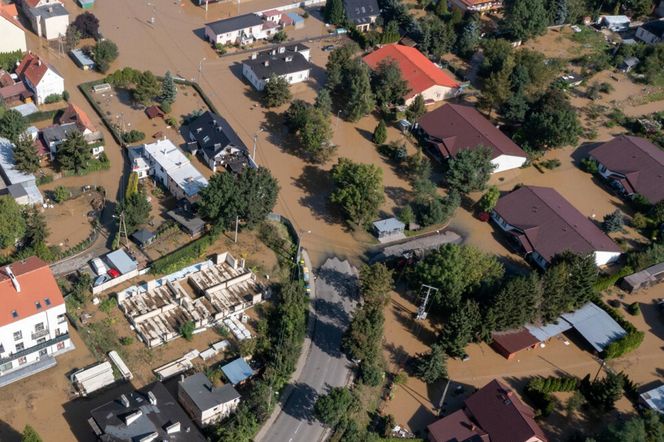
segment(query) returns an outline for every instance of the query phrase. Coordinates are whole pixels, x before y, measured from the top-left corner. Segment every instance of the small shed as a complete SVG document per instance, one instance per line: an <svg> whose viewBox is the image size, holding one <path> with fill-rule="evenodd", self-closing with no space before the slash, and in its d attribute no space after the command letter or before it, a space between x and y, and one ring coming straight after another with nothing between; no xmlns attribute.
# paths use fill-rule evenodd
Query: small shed
<svg viewBox="0 0 664 442"><path fill-rule="evenodd" d="M153 119L158 117L160 118L164 118L165 114L160 108L159 106L155 105L146 107L145 112L149 119Z"/></svg>
<svg viewBox="0 0 664 442"><path fill-rule="evenodd" d="M154 233L146 229L140 229L132 234L131 237L136 243L139 247L143 248L149 245L153 242L156 237Z"/></svg>
<svg viewBox="0 0 664 442"><path fill-rule="evenodd" d="M405 224L394 217L390 218L374 222L373 225L376 236L380 239L385 237L392 236L404 233Z"/></svg>
<svg viewBox="0 0 664 442"><path fill-rule="evenodd" d="M629 72L640 63L640 60L636 57L629 57L624 60L620 66L620 70L625 73Z"/></svg>
<svg viewBox="0 0 664 442"><path fill-rule="evenodd" d="M95 66L94 61L86 54L80 49L74 49L69 52L70 56L75 63L80 68L84 70L93 70Z"/></svg>
<svg viewBox="0 0 664 442"><path fill-rule="evenodd" d="M253 370L243 358L239 358L221 367L221 369L225 376L232 385L236 385L243 382L254 374Z"/></svg>
<svg viewBox="0 0 664 442"><path fill-rule="evenodd" d="M630 293L632 293L644 288L660 283L664 278L664 263L660 263L644 270L625 277L621 284L621 288Z"/></svg>
<svg viewBox="0 0 664 442"><path fill-rule="evenodd" d="M117 269L123 275L131 272L137 270L138 265L136 261L131 258L125 251L124 249L119 249L106 255L106 258L113 268Z"/></svg>
<svg viewBox="0 0 664 442"><path fill-rule="evenodd" d="M601 27L606 28L614 32L620 32L625 31L629 28L630 22L630 18L624 15L606 15L600 17L599 24Z"/></svg>
<svg viewBox="0 0 664 442"><path fill-rule="evenodd" d="M292 12L285 14L292 20L294 28L297 29L303 28L305 24L305 20L303 17L296 13Z"/></svg>
<svg viewBox="0 0 664 442"><path fill-rule="evenodd" d="M182 208L179 208L168 212L167 215L177 223L179 224L182 229L192 236L198 236L203 233L205 226L205 222L200 218L189 211Z"/></svg>
<svg viewBox="0 0 664 442"><path fill-rule="evenodd" d="M95 0L79 0L79 2L82 8L87 10L88 9L92 9L93 5L94 7Z"/></svg>
<svg viewBox="0 0 664 442"><path fill-rule="evenodd" d="M522 329L499 332L492 333L492 341L491 345L493 349L507 359L511 359L519 352L526 349L534 348L541 342L525 328Z"/></svg>

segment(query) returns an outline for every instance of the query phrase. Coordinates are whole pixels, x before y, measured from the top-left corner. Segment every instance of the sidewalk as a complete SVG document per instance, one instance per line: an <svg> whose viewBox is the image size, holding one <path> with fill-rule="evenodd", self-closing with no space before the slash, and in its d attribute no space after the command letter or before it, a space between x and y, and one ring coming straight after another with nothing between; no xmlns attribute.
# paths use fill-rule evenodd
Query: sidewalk
<svg viewBox="0 0 664 442"><path fill-rule="evenodd" d="M316 321L313 310L313 301L316 295L315 280L313 270L309 256L306 250L302 248L302 257L306 266L310 270L311 274L309 283L311 291L310 293L309 312L307 326L307 332L303 344L301 353L297 362L296 368L291 377L289 383L284 389L271 415L265 422L256 436L254 440L257 442L263 440L266 432L274 423L282 411L281 403L286 403L293 390L293 384L300 376L308 358L311 347L311 337Z"/></svg>

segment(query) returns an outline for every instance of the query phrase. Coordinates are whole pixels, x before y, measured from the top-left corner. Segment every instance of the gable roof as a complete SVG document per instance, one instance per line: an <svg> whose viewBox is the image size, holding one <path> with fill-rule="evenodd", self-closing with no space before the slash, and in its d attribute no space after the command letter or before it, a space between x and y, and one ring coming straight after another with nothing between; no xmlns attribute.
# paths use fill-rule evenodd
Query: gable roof
<svg viewBox="0 0 664 442"><path fill-rule="evenodd" d="M240 398L240 394L235 389L232 385L226 384L221 387L214 387L205 374L199 372L179 382L179 387L183 389L199 410L204 411Z"/></svg>
<svg viewBox="0 0 664 442"><path fill-rule="evenodd" d="M623 175L635 192L642 195L654 204L664 199L664 151L646 139L632 136L621 135L591 150L590 155L611 171Z"/></svg>
<svg viewBox="0 0 664 442"><path fill-rule="evenodd" d="M41 60L39 56L29 51L23 58L16 70L16 72L20 77L28 79L31 84L36 87L49 69L60 76L49 64Z"/></svg>
<svg viewBox="0 0 664 442"><path fill-rule="evenodd" d="M223 34L248 28L263 24L263 19L257 15L252 13L249 13L213 22L206 24L216 35Z"/></svg>
<svg viewBox="0 0 664 442"><path fill-rule="evenodd" d="M0 326L4 326L42 312L65 303L55 279L47 263L34 256L0 268ZM20 293L13 283L8 269L13 273L20 287Z"/></svg>
<svg viewBox="0 0 664 442"><path fill-rule="evenodd" d="M343 2L346 18L350 21L356 24L362 24L371 23L371 18L378 16L380 12L377 0L344 0Z"/></svg>
<svg viewBox="0 0 664 442"><path fill-rule="evenodd" d="M4 19L20 29L23 30L23 28L19 21L17 20L18 12L15 4L4 4L0 1L0 17L4 18Z"/></svg>
<svg viewBox="0 0 664 442"><path fill-rule="evenodd" d="M590 302L573 312L561 314L561 317L566 321L598 352L602 352L608 344L624 336L626 332L608 313L594 303Z"/></svg>
<svg viewBox="0 0 664 442"><path fill-rule="evenodd" d="M83 133L86 129L92 132L98 131L90 119L87 113L78 106L70 102L68 106L59 118L58 123L60 124L75 123L78 129Z"/></svg>
<svg viewBox="0 0 664 442"><path fill-rule="evenodd" d="M460 87L458 83L424 56L420 51L415 48L396 44L389 44L363 57L363 60L368 64L371 69L376 69L381 61L391 58L396 61L401 71L403 77L408 83L410 90L406 95L407 99L415 96L436 85L454 88Z"/></svg>
<svg viewBox="0 0 664 442"><path fill-rule="evenodd" d="M534 186L523 186L500 198L494 210L499 215L508 223L522 231L528 244L548 262L555 256L566 251L584 254L592 253L596 251L621 252L620 248L601 230L575 208L554 189Z"/></svg>
<svg viewBox="0 0 664 442"><path fill-rule="evenodd" d="M480 428L469 417L464 410L457 410L457 411L433 423L428 426L429 438L430 442L489 442L489 435Z"/></svg>
<svg viewBox="0 0 664 442"><path fill-rule="evenodd" d="M548 441L539 425L535 422L533 411L518 398L516 394L497 380L493 380L470 397L465 402L466 408L482 429L488 433L491 442L525 442L535 437L543 441Z"/></svg>
<svg viewBox="0 0 664 442"><path fill-rule="evenodd" d="M526 158L526 153L473 107L455 104L446 104L437 109L427 113L418 121L419 125L427 134L431 138L438 142L438 147L444 157L454 157L460 150L472 149L480 145L491 148L493 154L492 160L501 155L508 155Z"/></svg>
<svg viewBox="0 0 664 442"><path fill-rule="evenodd" d="M529 348L541 342L525 328L520 329L497 332L493 332L491 335L493 342L497 344L510 354L513 354L525 349Z"/></svg>
<svg viewBox="0 0 664 442"><path fill-rule="evenodd" d="M640 27L646 30L656 36L660 38L664 38L664 20L655 20L644 23Z"/></svg>
<svg viewBox="0 0 664 442"><path fill-rule="evenodd" d="M189 124L189 130L198 145L205 153L208 158L212 158L219 152L228 146L231 145L247 153L248 150L237 134L226 120L212 111L207 111L201 115Z"/></svg>

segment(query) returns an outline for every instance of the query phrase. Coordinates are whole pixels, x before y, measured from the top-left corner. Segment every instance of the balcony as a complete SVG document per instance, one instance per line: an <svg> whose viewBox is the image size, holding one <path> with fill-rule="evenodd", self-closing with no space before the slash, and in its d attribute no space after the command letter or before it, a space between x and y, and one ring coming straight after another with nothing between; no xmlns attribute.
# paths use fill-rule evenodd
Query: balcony
<svg viewBox="0 0 664 442"><path fill-rule="evenodd" d="M42 337L49 335L49 329L45 329L38 331L34 332L31 334L32 338L32 340L36 340Z"/></svg>

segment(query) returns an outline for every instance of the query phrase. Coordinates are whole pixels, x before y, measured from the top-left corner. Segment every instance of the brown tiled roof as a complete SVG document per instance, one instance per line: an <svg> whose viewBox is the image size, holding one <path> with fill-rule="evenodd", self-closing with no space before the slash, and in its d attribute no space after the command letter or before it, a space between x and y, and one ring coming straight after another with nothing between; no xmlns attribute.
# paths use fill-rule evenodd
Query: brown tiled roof
<svg viewBox="0 0 664 442"><path fill-rule="evenodd" d="M12 85L0 88L0 96L5 100L15 100L17 99L24 100L33 96L33 93L28 89L26 87L24 83L19 81L19 82Z"/></svg>
<svg viewBox="0 0 664 442"><path fill-rule="evenodd" d="M490 442L524 442L533 440L548 441L539 425L535 422L533 411L518 398L515 393L496 380L493 380L470 397L465 401L466 409L471 417L476 420L480 427L489 434Z"/></svg>
<svg viewBox="0 0 664 442"><path fill-rule="evenodd" d="M162 117L162 119L165 115L163 111L161 110L159 106L154 105L146 108L145 111L146 115L151 119L157 118L158 117Z"/></svg>
<svg viewBox="0 0 664 442"><path fill-rule="evenodd" d="M633 190L642 195L654 204L664 199L664 151L649 141L639 137L621 135L591 150L590 155L610 170L624 176Z"/></svg>
<svg viewBox="0 0 664 442"><path fill-rule="evenodd" d="M0 68L0 87L5 87L13 85L15 83L10 74L4 70Z"/></svg>
<svg viewBox="0 0 664 442"><path fill-rule="evenodd" d="M37 86L49 68L47 63L41 60L36 54L28 53L24 57L17 68L16 73L21 77L27 78L33 86Z"/></svg>
<svg viewBox="0 0 664 442"><path fill-rule="evenodd" d="M72 103L70 103L58 120L58 124L76 123L78 128L82 133L86 128L92 132L96 132L96 128L90 119L86 112L76 105Z"/></svg>
<svg viewBox="0 0 664 442"><path fill-rule="evenodd" d="M464 410L459 410L435 422L427 427L429 432L429 442L489 442L489 436L468 417Z"/></svg>
<svg viewBox="0 0 664 442"><path fill-rule="evenodd" d="M0 268L0 327L15 322L64 303L62 295L55 279L47 263L34 256L25 260L16 262ZM8 274L7 267L10 267L20 286L20 292L18 292ZM40 308L35 304L39 302ZM12 314L15 310L16 315Z"/></svg>
<svg viewBox="0 0 664 442"><path fill-rule="evenodd" d="M481 145L491 148L494 159L501 155L506 155L522 157L527 157L526 153L473 107L454 104L446 104L441 107L424 115L419 122L420 127L434 140L438 142L439 149L444 157L454 157L460 150L471 149Z"/></svg>
<svg viewBox="0 0 664 442"><path fill-rule="evenodd" d="M501 217L509 224L521 230L534 250L542 256L545 260L549 261L555 256L566 251L577 253L591 253L597 251L620 252L618 246L601 230L575 208L556 191L551 188L532 186L524 186L500 198L494 210Z"/></svg>
<svg viewBox="0 0 664 442"><path fill-rule="evenodd" d="M492 333L492 338L494 342L504 349L510 354L513 354L531 347L539 343L539 340L531 334L527 329L523 328L523 329Z"/></svg>

